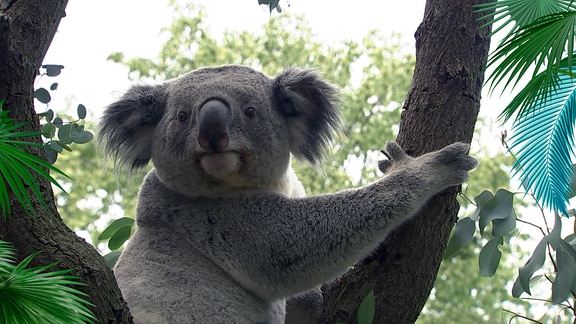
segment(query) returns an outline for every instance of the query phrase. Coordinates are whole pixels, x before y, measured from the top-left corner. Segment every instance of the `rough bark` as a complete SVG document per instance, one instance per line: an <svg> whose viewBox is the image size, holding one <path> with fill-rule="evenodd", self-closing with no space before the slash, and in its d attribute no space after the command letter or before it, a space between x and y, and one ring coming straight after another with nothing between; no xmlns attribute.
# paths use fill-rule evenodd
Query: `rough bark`
<svg viewBox="0 0 576 324"><path fill-rule="evenodd" d="M11 199L12 212L6 220L0 220L0 239L11 242L17 250L17 259L21 260L35 251L41 252L33 261L33 265L45 265L56 261L60 262L56 267L61 269L74 268L73 274L81 277L81 281L88 285L80 289L89 295L88 300L95 305L92 309L101 323L130 323L130 316L111 271L94 248L78 237L63 223L57 212L50 183L45 178L37 178L44 199L49 205L49 210L42 207L33 194L29 193L35 212L34 217L27 217L16 199ZM5 99L4 109L8 110L16 122L34 121L27 125L27 131L39 131L40 127L33 105L33 84L40 65L61 19L65 16L66 0L12 0L0 2L0 100ZM33 153L43 157L43 150L38 150ZM39 137L32 140L40 142Z"/></svg>
<svg viewBox="0 0 576 324"><path fill-rule="evenodd" d="M416 32L416 65L412 83L403 109L397 142L410 154L416 156L438 149L457 141L470 143L480 106L481 91L489 46L489 28L479 28L484 22L477 22L479 15L473 13L473 5L491 0L427 0L423 21ZM433 286L450 233L455 223L459 206L455 198L460 188L451 188L431 199L416 217L393 232L373 255L358 263L354 269L345 274L332 285L324 288L325 310L322 323L334 323L339 321L356 323L356 310L363 297L374 289L376 301L376 315L373 323L414 323L420 313Z"/></svg>

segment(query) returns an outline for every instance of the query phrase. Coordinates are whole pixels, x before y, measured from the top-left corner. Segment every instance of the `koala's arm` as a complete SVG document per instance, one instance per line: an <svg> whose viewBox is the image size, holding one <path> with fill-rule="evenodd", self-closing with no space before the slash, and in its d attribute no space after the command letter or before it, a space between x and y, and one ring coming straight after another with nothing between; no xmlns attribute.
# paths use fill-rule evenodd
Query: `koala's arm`
<svg viewBox="0 0 576 324"><path fill-rule="evenodd" d="M203 248L213 253L212 258L224 268L244 286L266 299L282 298L309 289L338 275L355 262L372 251L390 230L416 213L430 197L448 187L461 184L467 179L468 171L476 166L476 160L467 155L468 145L460 143L453 144L441 150L415 158L408 157L396 143L387 143L387 149L390 159L380 167L387 170L387 175L378 181L363 188L325 195L304 198L292 199L276 195L262 195L241 198L234 207L234 216L211 221L210 237L200 237L198 244L208 245Z"/></svg>

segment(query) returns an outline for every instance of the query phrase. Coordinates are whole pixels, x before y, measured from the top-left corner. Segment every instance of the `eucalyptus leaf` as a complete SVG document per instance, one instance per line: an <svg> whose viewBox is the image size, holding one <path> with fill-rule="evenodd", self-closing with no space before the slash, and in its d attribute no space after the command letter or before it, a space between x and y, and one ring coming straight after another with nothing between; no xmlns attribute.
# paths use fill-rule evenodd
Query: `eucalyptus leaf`
<svg viewBox="0 0 576 324"><path fill-rule="evenodd" d="M557 250L560 246L562 241L561 237L562 225L562 220L561 220L559 215L556 215L555 218L554 226L552 230L548 235L548 242L552 247L553 249Z"/></svg>
<svg viewBox="0 0 576 324"><path fill-rule="evenodd" d="M42 69L43 67L46 71L46 75L50 77L54 77L59 75L64 67L65 66L59 65L42 65Z"/></svg>
<svg viewBox="0 0 576 324"><path fill-rule="evenodd" d="M52 83L50 87L50 91L51 89L52 91L57 90L58 86L58 83Z"/></svg>
<svg viewBox="0 0 576 324"><path fill-rule="evenodd" d="M113 269L118 260L121 253L120 251L114 250L116 251L112 251L104 256L104 258L108 267Z"/></svg>
<svg viewBox="0 0 576 324"><path fill-rule="evenodd" d="M530 281L534 273L542 267L545 261L546 255L546 249L548 241L548 237L544 237L539 243L535 249L532 255L525 265L519 269L518 280L523 291L531 295L530 286Z"/></svg>
<svg viewBox="0 0 576 324"><path fill-rule="evenodd" d="M79 104L77 108L77 114L80 120L81 119L85 119L87 112L86 108L83 104Z"/></svg>
<svg viewBox="0 0 576 324"><path fill-rule="evenodd" d="M574 282L576 270L576 262L570 253L561 248L556 250L556 262L557 270L556 277L552 285L552 299L553 303L558 304L566 300L570 292Z"/></svg>
<svg viewBox="0 0 576 324"><path fill-rule="evenodd" d="M63 147L62 146L57 143L59 142L53 141L49 141L51 142L47 143L47 146L54 151L60 153L63 151Z"/></svg>
<svg viewBox="0 0 576 324"><path fill-rule="evenodd" d="M497 219L505 219L513 215L513 200L514 194L507 190L503 189L499 189L496 193L493 198L486 202L482 207L479 214L479 225L480 233L483 234L485 228L490 221Z"/></svg>
<svg viewBox="0 0 576 324"><path fill-rule="evenodd" d="M521 283L520 282L520 277L518 276L515 281L512 288L512 296L516 298L519 298L524 291L524 290Z"/></svg>
<svg viewBox="0 0 576 324"><path fill-rule="evenodd" d="M59 128L63 126L63 120L61 118L57 117L53 120L52 124L53 123L57 128Z"/></svg>
<svg viewBox="0 0 576 324"><path fill-rule="evenodd" d="M39 101L42 103L46 104L50 102L51 100L51 96L49 92L44 88L39 88L34 91L34 97Z"/></svg>
<svg viewBox="0 0 576 324"><path fill-rule="evenodd" d="M477 207L475 211L472 216L469 217L473 220L476 220L480 214L481 211L483 206L494 197L494 194L488 190L483 190L479 195L474 198L475 203Z"/></svg>
<svg viewBox="0 0 576 324"><path fill-rule="evenodd" d="M375 314L375 300L374 291L372 290L364 297L359 306L357 312L357 324L372 324Z"/></svg>
<svg viewBox="0 0 576 324"><path fill-rule="evenodd" d="M58 131L58 140L65 144L70 144L74 141L70 138L72 131L72 126L71 124L68 124L61 126Z"/></svg>
<svg viewBox="0 0 576 324"><path fill-rule="evenodd" d="M111 238L113 235L119 228L127 226L131 227L134 223L134 219L132 218L127 217L124 217L117 219L110 223L104 231L98 236L98 240L105 240Z"/></svg>
<svg viewBox="0 0 576 324"><path fill-rule="evenodd" d="M51 109L49 109L46 111L44 116L47 123L50 123L54 117L54 111Z"/></svg>
<svg viewBox="0 0 576 324"><path fill-rule="evenodd" d="M47 149L46 151L46 155L47 161L48 163L53 164L57 161L58 156L58 152L55 151L50 149Z"/></svg>
<svg viewBox="0 0 576 324"><path fill-rule="evenodd" d="M89 142L93 139L93 135L91 132L87 131L83 131L79 133L73 133L70 135L70 139L76 143L79 144L83 144Z"/></svg>
<svg viewBox="0 0 576 324"><path fill-rule="evenodd" d="M479 266L481 275L487 277L492 277L495 273L498 267L502 253L499 251L498 246L504 243L502 237L495 237L490 240L485 245L480 252L479 259Z"/></svg>
<svg viewBox="0 0 576 324"><path fill-rule="evenodd" d="M492 228L492 235L495 236L504 236L508 234L516 228L516 219L515 215L514 210L511 210L509 216L503 219L495 219L491 222L493 223Z"/></svg>
<svg viewBox="0 0 576 324"><path fill-rule="evenodd" d="M455 227L454 232L449 242L444 255L444 259L447 259L471 241L474 235L475 231L475 223L470 217L465 217L458 221Z"/></svg>
<svg viewBox="0 0 576 324"><path fill-rule="evenodd" d="M119 248L129 239L131 235L132 227L130 226L124 226L119 228L118 229L114 234L113 234L108 243L108 246L110 250L115 250Z"/></svg>
<svg viewBox="0 0 576 324"><path fill-rule="evenodd" d="M53 138L55 135L56 131L56 127L52 123L48 123L41 126L41 132L44 137L49 138Z"/></svg>

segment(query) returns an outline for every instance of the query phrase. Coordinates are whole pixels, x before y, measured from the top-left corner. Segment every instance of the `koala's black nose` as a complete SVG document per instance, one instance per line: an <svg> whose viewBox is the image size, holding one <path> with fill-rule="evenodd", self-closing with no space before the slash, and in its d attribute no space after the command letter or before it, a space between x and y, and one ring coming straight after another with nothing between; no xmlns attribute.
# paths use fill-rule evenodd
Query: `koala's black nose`
<svg viewBox="0 0 576 324"><path fill-rule="evenodd" d="M200 146L205 150L212 152L222 152L228 147L229 141L229 134L228 127L230 116L229 117L228 107L222 102L218 100L211 100L207 102L200 108L198 117L199 129L197 140Z"/></svg>

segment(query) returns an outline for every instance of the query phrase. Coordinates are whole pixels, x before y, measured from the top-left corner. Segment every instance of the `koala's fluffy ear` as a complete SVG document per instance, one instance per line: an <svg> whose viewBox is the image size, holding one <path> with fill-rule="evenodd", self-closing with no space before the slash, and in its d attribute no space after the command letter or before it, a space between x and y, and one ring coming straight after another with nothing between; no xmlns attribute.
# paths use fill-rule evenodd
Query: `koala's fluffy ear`
<svg viewBox="0 0 576 324"><path fill-rule="evenodd" d="M328 145L336 133L341 130L341 116L336 104L340 102L336 88L324 80L314 71L306 69L288 68L275 78L273 84L273 92L276 105L287 119L290 135L290 150L297 158L307 160L313 164L319 161Z"/></svg>
<svg viewBox="0 0 576 324"><path fill-rule="evenodd" d="M108 156L112 158L118 167L126 167L131 170L145 166L151 158L151 149L154 129L160 120L166 108L166 84L153 86L149 85L142 85L134 86L117 101L107 107L100 121L98 129L98 141Z"/></svg>

